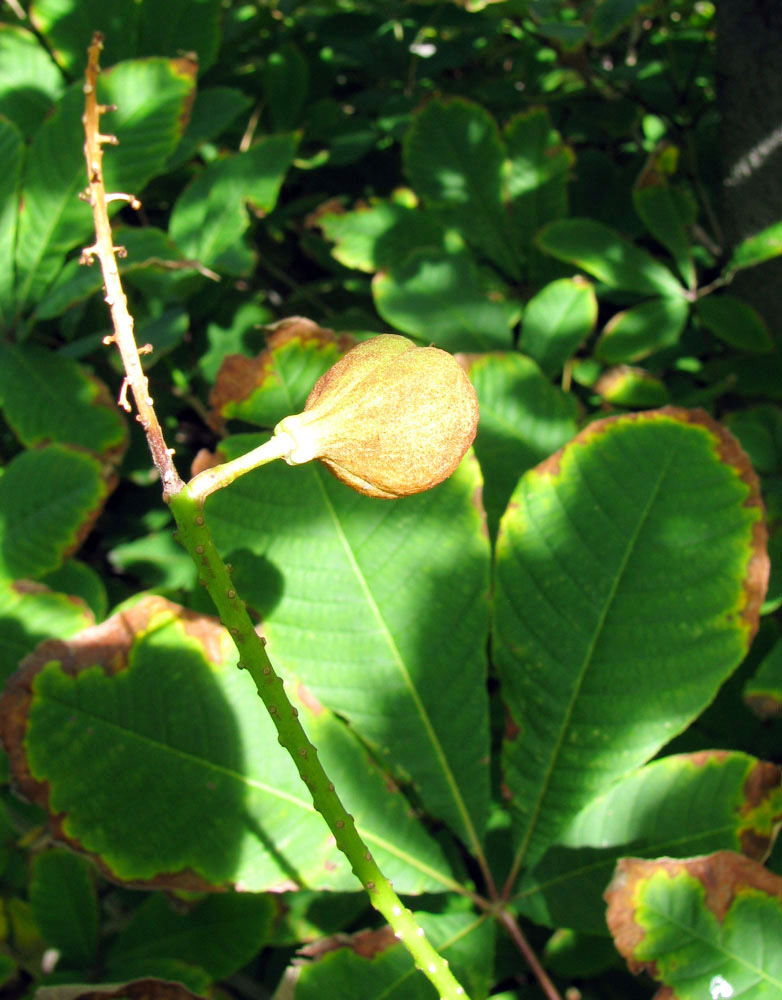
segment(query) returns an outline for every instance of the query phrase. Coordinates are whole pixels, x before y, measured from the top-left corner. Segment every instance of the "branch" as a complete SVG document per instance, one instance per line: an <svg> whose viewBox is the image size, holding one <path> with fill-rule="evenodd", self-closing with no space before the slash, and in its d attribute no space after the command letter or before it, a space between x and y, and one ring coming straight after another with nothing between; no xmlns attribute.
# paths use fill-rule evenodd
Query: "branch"
<svg viewBox="0 0 782 1000"><path fill-rule="evenodd" d="M106 339L107 343L116 343L121 355L126 375L120 398L121 405L130 410L125 396L126 388L130 388L137 407L137 417L145 432L154 463L159 473L165 499L176 493L184 486L172 462L173 451L166 446L148 389L148 380L143 371L133 332L133 320L129 313L117 266L117 254L124 255L124 250L114 246L107 208L108 201L120 199L129 200L134 207L141 205L133 195L106 195L102 172L103 144L117 144L116 136L100 134L100 116L113 107L97 104L97 85L102 35L97 31L88 50L88 61L84 90L86 97L83 121L85 132L84 149L88 179L86 199L92 207L96 238L95 243L82 252L82 263L91 264L96 256L99 260L104 280L105 298L111 312L114 334Z"/></svg>
<svg viewBox="0 0 782 1000"><path fill-rule="evenodd" d="M352 816L347 812L298 719L298 713L285 694L283 682L274 669L242 601L233 586L228 569L216 549L203 514L204 497L249 469L246 462L227 463L224 473L214 470L195 478L190 486L185 486L174 467L149 395L133 332L133 322L119 276L107 208L108 201L102 176L102 144L116 144L116 137L100 134L99 116L110 108L98 104L96 92L102 36L96 32L89 48L85 86L86 108L83 120L86 135L85 152L89 182L87 197L93 211L97 241L82 252L85 264L97 256L101 264L107 302L111 310L114 334L105 341L118 344L126 374L119 403L129 409L125 393L130 386L163 487L163 495L177 523L177 535L198 568L200 581L208 591L239 652L239 667L248 670L277 730L280 744L288 751L319 812L333 834L337 848L344 853L377 911L381 913L443 1000L470 1000L450 971L446 960L431 946L411 912L401 902L361 838ZM252 453L252 468L284 453L277 455Z"/></svg>

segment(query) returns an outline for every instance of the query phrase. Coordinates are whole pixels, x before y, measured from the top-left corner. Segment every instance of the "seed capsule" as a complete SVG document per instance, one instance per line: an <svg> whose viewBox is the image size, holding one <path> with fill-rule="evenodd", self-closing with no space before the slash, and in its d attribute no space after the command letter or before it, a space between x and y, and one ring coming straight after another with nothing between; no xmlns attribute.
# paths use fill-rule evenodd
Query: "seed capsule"
<svg viewBox="0 0 782 1000"><path fill-rule="evenodd" d="M381 335L357 345L318 380L309 396L303 412L283 419L275 429L275 434L286 433L295 443L285 460L293 466L318 458L338 479L367 496L392 499L417 493L435 486L453 473L475 437L479 415L476 394L467 376L453 356L435 347L419 347L400 335Z"/></svg>

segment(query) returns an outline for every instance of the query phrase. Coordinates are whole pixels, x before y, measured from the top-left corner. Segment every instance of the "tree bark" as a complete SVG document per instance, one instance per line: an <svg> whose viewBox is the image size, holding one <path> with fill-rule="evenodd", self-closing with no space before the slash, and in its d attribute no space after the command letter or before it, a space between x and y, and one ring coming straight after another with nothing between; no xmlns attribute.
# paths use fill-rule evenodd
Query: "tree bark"
<svg viewBox="0 0 782 1000"><path fill-rule="evenodd" d="M722 217L728 249L765 227L782 219L782 2L778 0L716 0L717 41L717 84L721 123L722 174L723 180ZM763 315L778 343L782 345L782 257L737 275L734 289Z"/></svg>

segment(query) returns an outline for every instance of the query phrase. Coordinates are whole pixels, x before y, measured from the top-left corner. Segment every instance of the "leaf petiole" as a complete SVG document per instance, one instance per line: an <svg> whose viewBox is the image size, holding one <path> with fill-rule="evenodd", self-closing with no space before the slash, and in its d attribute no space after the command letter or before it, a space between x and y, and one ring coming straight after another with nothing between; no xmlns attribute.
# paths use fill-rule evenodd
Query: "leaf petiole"
<svg viewBox="0 0 782 1000"><path fill-rule="evenodd" d="M282 431L274 434L267 442L229 462L205 470L197 474L188 484L188 491L191 497L199 501L202 505L206 497L230 484L246 473L280 458L286 458L296 446L291 436Z"/></svg>

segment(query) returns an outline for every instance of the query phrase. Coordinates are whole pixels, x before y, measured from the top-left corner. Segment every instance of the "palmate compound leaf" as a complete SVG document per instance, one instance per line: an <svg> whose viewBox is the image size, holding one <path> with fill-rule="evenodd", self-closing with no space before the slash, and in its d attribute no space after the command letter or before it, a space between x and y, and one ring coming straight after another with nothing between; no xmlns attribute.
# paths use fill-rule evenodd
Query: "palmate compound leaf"
<svg viewBox="0 0 782 1000"><path fill-rule="evenodd" d="M529 300L524 312L521 333L521 348L525 354L535 360L543 372L550 376L556 374L593 330L597 319L598 305L592 284L580 276L555 280L548 284Z"/></svg>
<svg viewBox="0 0 782 1000"><path fill-rule="evenodd" d="M294 889L301 886L350 891L359 887L345 858L340 854L288 755L279 747L273 725L262 709L250 677L235 668L236 653L225 630L213 619L187 612L162 598L149 597L67 642L46 642L27 658L0 698L0 731L18 791L47 810L55 836L92 857L109 877L160 887L199 889L235 887L251 891ZM355 739L301 687L291 682L302 722L358 826L386 874L402 892L436 891L450 884L450 874L438 847L419 826L401 795L389 787Z"/></svg>
<svg viewBox="0 0 782 1000"><path fill-rule="evenodd" d="M686 857L721 850L734 850L762 862L773 845L777 825L782 821L782 768L738 752L705 751L662 758L639 769L590 802L567 826L554 846L548 849L538 864L521 877L514 905L525 916L546 926L574 928L593 935L604 927L605 905L602 897L619 858L629 853L650 858L663 856Z"/></svg>
<svg viewBox="0 0 782 1000"><path fill-rule="evenodd" d="M0 22L0 64L3 68L0 84L0 115L12 122L27 139L32 134L44 118L65 87L65 79L45 47L33 33L25 27Z"/></svg>
<svg viewBox="0 0 782 1000"><path fill-rule="evenodd" d="M522 477L501 523L497 546L493 646L510 720L504 752L505 781L514 815L517 863L533 864L586 802L643 763L701 712L743 657L754 634L768 576L765 527L757 478L734 438L704 413L672 408L594 422L561 451Z"/></svg>
<svg viewBox="0 0 782 1000"><path fill-rule="evenodd" d="M103 65L108 66L136 55L137 28L139 4L133 0L32 0L30 7L31 22L50 47L55 62L75 77L84 68L87 47L96 28L104 34L104 47L101 58ZM162 49L154 53L162 56Z"/></svg>
<svg viewBox="0 0 782 1000"><path fill-rule="evenodd" d="M726 851L680 861L665 858L657 860L622 859L606 895L608 906L607 920L617 948L633 972L645 971L664 986L664 994L672 1000L728 1000L732 997L771 1000L782 995L782 879L755 861Z"/></svg>

